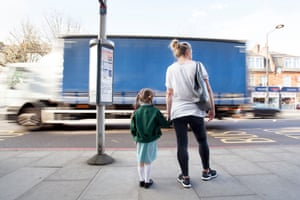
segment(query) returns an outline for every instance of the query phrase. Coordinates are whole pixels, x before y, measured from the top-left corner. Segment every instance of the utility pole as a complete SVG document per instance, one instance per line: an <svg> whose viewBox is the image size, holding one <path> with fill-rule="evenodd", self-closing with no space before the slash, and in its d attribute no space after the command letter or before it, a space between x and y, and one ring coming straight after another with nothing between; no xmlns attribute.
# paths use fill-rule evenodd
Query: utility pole
<svg viewBox="0 0 300 200"><path fill-rule="evenodd" d="M96 102L97 116L97 126L96 130L97 134L96 139L97 150L97 154L88 160L88 164L95 165L103 165L110 164L114 161L112 157L104 153L105 149L105 107L102 102L102 98L101 93L102 88L100 88L102 83L101 76L103 66L101 66L105 61L103 61L104 54L102 51L103 45L107 44L104 48L109 52L113 52L113 45L108 45L108 41L106 39L106 17L107 11L106 0L99 0L99 24L100 22L99 30L98 39L95 45L97 45L97 55L93 58L98 60L96 61L97 75L97 82L96 80L97 88L97 98ZM111 67L111 71L113 67L106 63L106 67ZM111 83L112 86L112 81ZM112 76L111 79L112 80Z"/></svg>

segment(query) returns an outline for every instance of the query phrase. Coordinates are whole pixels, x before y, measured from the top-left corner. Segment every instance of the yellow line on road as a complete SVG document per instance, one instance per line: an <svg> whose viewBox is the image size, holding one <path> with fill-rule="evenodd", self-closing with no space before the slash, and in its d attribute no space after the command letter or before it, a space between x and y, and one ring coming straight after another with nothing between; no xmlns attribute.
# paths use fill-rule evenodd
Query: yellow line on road
<svg viewBox="0 0 300 200"><path fill-rule="evenodd" d="M274 129L269 129L265 130L265 131L277 134L278 135L280 135L295 139L300 139L300 127L288 127L290 128Z"/></svg>
<svg viewBox="0 0 300 200"><path fill-rule="evenodd" d="M254 134L250 134L244 131L227 131L221 132L215 133L217 132L208 131L208 134L213 137L217 139L220 139L221 142L228 144L234 144L241 143L239 144L246 143L264 143L277 142L269 138L263 138L258 136Z"/></svg>
<svg viewBox="0 0 300 200"><path fill-rule="evenodd" d="M24 131L23 133L18 131L12 130L0 130L0 141L2 141L9 138L12 138L24 135Z"/></svg>

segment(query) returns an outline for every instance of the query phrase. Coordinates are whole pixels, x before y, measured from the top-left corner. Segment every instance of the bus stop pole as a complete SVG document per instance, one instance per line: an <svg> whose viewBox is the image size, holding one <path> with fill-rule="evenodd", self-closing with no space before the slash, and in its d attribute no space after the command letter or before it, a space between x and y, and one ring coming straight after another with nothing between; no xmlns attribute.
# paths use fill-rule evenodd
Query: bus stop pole
<svg viewBox="0 0 300 200"><path fill-rule="evenodd" d="M96 139L97 150L97 154L88 160L88 164L93 165L103 165L110 164L114 161L113 158L108 155L105 154L105 147L104 149L105 143L105 106L100 103L96 103L97 115L97 121L96 130L97 134ZM98 41L98 45L101 45L102 42L106 40L106 15L107 11L106 0L99 0L99 21L100 25L99 28ZM99 59L97 60L98 70L99 70L101 62ZM99 57L101 49L101 48L98 47L98 57ZM97 79L100 79L99 72L98 73ZM97 87L101 87L98 84ZM98 83L101 81L97 81Z"/></svg>

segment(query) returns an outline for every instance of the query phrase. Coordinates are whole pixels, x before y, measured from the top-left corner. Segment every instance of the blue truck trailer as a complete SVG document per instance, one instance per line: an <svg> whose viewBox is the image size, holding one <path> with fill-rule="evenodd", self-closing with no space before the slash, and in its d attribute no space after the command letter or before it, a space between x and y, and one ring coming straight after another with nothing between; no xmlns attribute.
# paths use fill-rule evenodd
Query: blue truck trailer
<svg viewBox="0 0 300 200"><path fill-rule="evenodd" d="M113 101L112 105L107 105L105 110L106 118L111 118L128 119L133 110L133 105L135 101L135 97L140 89L145 87L152 88L156 94L154 104L164 111L165 109L165 74L167 68L175 59L169 47L170 42L174 37L132 36L107 35L107 39L114 43ZM61 37L63 44L63 57L61 75L59 79L60 85L58 92L59 99L37 99L31 102L25 102L19 106L17 113L17 122L29 128L36 128L46 124L56 124L83 123L87 119L96 119L96 114L95 105L89 104L89 45L91 40L98 37L95 35L70 35ZM245 41L216 39L190 38L176 37L179 40L189 42L193 47L193 59L201 61L205 66L210 76L210 82L214 93L216 112L216 117L220 119L224 117L231 117L239 113L242 106L248 103L246 55L245 50L246 46Z"/></svg>

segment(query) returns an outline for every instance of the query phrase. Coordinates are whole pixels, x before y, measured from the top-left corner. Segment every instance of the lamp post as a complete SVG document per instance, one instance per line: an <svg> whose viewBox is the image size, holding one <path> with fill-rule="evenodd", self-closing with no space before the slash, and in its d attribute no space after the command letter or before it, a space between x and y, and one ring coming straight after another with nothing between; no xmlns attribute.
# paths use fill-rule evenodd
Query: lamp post
<svg viewBox="0 0 300 200"><path fill-rule="evenodd" d="M270 34L277 29L280 29L284 27L284 24L278 24L277 26L266 34L266 70L265 68L266 72L266 93L265 104L269 104L269 50L268 39Z"/></svg>

